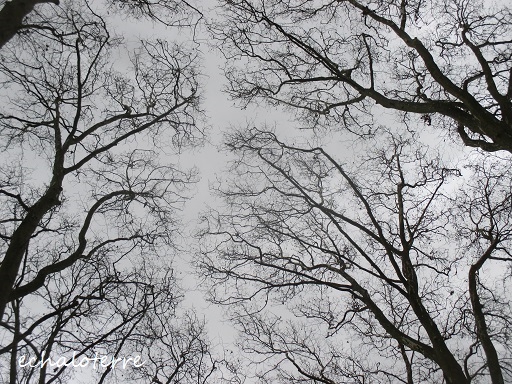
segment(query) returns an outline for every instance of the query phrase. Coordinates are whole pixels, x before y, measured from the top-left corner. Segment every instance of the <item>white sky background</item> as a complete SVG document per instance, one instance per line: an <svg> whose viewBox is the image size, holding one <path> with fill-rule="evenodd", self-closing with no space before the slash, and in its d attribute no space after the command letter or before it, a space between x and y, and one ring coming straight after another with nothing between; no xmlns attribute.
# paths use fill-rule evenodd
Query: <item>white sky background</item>
<svg viewBox="0 0 512 384"><path fill-rule="evenodd" d="M223 59L219 52L208 46L208 38L204 25L198 26L193 42L192 28L168 28L144 19L134 23L133 17L124 19L112 11L105 19L111 32L123 37L125 44L120 51L113 54L112 61L116 61L115 69L122 71L129 68L128 53L138 48L140 39L163 39L171 42L182 42L187 49L196 48L202 57L198 62L201 66L199 79L200 91L203 102L201 106L206 115L204 121L199 120L199 128L205 131L206 139L204 146L193 148L185 148L182 153L169 156L169 161L184 170L195 167L199 170L200 181L192 187L189 195L194 197L187 202L182 213L184 225L180 244L184 251L176 256L172 250L169 257L173 257L179 284L186 292L184 306L195 309L199 318L205 318L207 322L208 336L213 345L218 347L216 352L223 352L220 348L232 350L234 338L232 327L222 319L222 309L206 302L193 274L191 265L195 244L193 234L197 229L198 215L209 204L215 204L208 188L227 166L227 154L219 152L218 148L222 141L222 134L229 126L245 126L250 121L267 119L269 123L275 120L276 114L272 114L270 121L267 109L248 108L245 112L235 106L221 90L225 81L221 70ZM35 154L32 161L32 153L26 153L25 159L27 163L33 164L32 177L37 179L37 175L47 175L41 168L42 163ZM69 368L71 374L76 376L71 384L88 382L90 368ZM206 17L212 14L215 0L197 1ZM105 4L103 0L94 0L90 2L96 6L102 16L106 14L104 10ZM73 0L60 0L62 5ZM279 118L285 121L287 117L283 115ZM47 7L52 5L43 4L39 7ZM42 177L41 183L47 181ZM176 152L173 148L168 152Z"/></svg>
<svg viewBox="0 0 512 384"><path fill-rule="evenodd" d="M216 181L218 176L226 176L225 172L229 158L228 154L219 151L224 133L232 127L243 127L249 124L260 126L266 124L270 126L279 125L278 133L279 137L305 136L312 133L294 129L293 116L267 107L252 107L242 110L236 107L236 102L229 100L227 95L221 92L225 82L221 68L224 60L220 52L208 46L209 38L203 25L196 29L195 44L192 40L191 29L166 28L146 20L134 23L132 19L114 21L115 14L108 22L115 25L114 30L118 35L123 36L128 46L134 50L137 46L137 41L142 38L161 38L171 41L180 40L188 47L197 47L202 56L202 71L199 79L203 100L202 107L205 111L206 117L204 122L207 139L204 146L185 150L180 154L169 158L170 162L177 164L182 169L197 167L200 173L200 181L193 189L196 195L186 203L183 213L183 219L186 224L183 233L182 247L186 250L175 258L176 274L181 280L180 285L187 291L185 306L196 308L199 318L204 317L208 323L208 336L214 345L231 350L235 335L233 329L222 317L222 309L206 302L199 288L190 264L196 244L192 235L197 229L198 214L208 205L213 205L217 203L210 191L209 186ZM207 18L215 16L215 0L195 0ZM336 141L330 148L336 147L337 156L349 158L355 147L343 147ZM437 135L434 146L441 146L444 138ZM391 123L395 118L391 113L383 118ZM124 66L126 57L120 57L120 67ZM450 147L453 154L454 143L450 142ZM328 133L323 140L329 141ZM97 1L100 6L103 1ZM298 139L299 143L305 139Z"/></svg>
<svg viewBox="0 0 512 384"><path fill-rule="evenodd" d="M146 20L134 24L132 20L120 23L115 32L124 37L129 46L136 48L139 38L160 38L172 41L179 40L189 47L197 47L202 56L202 70L199 82L202 92L203 101L202 106L206 114L205 120L207 140L201 148L185 149L177 158L170 158L171 162L175 163L183 169L197 167L200 173L200 181L195 187L195 196L184 205L183 218L186 223L182 245L185 251L177 256L174 263L177 270L177 275L181 280L180 284L186 291L185 307L195 307L200 317L204 316L208 324L208 336L214 345L231 350L236 335L232 327L222 316L223 309L206 302L190 265L196 244L192 234L197 231L198 215L208 206L218 204L209 187L216 182L218 177L226 177L229 155L219 150L222 144L223 133L233 128L245 127L249 124L260 127L265 124L279 127L277 133L280 138L289 138L297 137L297 142L305 142L305 136L311 137L312 131L298 130L291 114L276 110L266 106L251 106L243 110L236 107L236 101L229 100L228 95L222 92L226 81L221 68L225 62L220 51L208 45L210 38L203 24L196 29L195 43L192 39L191 29L166 28ZM339 141L341 135L324 132L322 142L331 144L325 147L338 157L349 159L357 147L349 144L352 140L348 137L345 145ZM216 0L199 1L195 3L204 13L206 19L215 18L217 14L215 10ZM378 123L398 124L399 117L392 112L380 108L376 111ZM425 134L430 136L428 141L435 147L443 146L443 140L447 140L453 154L454 142L440 136L438 131L433 134L425 129ZM336 140L331 140L329 136L336 136Z"/></svg>
<svg viewBox="0 0 512 384"><path fill-rule="evenodd" d="M276 110L272 110L267 106L251 106L244 110L236 107L236 101L229 100L228 96L221 91L226 82L221 68L224 63L224 59L219 51L208 45L210 39L203 25L196 29L195 44L192 40L191 30L185 28L178 32L177 28L167 29L147 21L142 21L135 25L131 22L121 23L116 32L125 37L126 41L135 43L140 38L158 37L172 41L177 39L184 42L188 47L197 47L202 56L202 69L199 81L203 99L202 107L206 115L205 122L207 139L203 147L188 149L175 158L169 160L183 168L197 167L200 173L200 181L195 187L195 196L187 202L182 216L186 223L182 245L184 252L178 255L174 262L181 287L186 291L185 306L195 308L200 318L204 317L207 321L208 337L217 348L217 353L223 350L232 350L236 335L231 325L223 317L223 308L206 303L190 264L196 244L192 235L197 230L198 216L207 206L218 204L209 187L220 177L226 177L229 155L219 150L222 144L223 134L231 128L245 127L249 124L260 127L264 124L270 126L279 125L277 132L280 138L299 136L297 142L304 142L306 137L313 133L298 130L291 114ZM453 159L461 158L462 151L469 153L462 146L459 139L446 138L446 134L422 124L418 116L418 121L411 124L424 127L422 141ZM339 138L343 135L326 133L322 141L329 144L326 149L340 158L349 159L358 147L348 144L351 140L347 136L347 145L340 143ZM396 113L376 107L376 122L396 126L400 124ZM195 0L207 19L216 17L215 5L217 0ZM337 140L330 140L329 136L335 136Z"/></svg>
<svg viewBox="0 0 512 384"><path fill-rule="evenodd" d="M184 170L193 167L198 168L200 180L192 189L193 196L185 205L183 212L184 230L180 244L184 251L173 257L179 284L185 292L184 306L195 309L199 318L203 318L207 320L208 337L219 353L234 350L235 330L223 316L223 308L207 302L195 276L191 264L196 246L194 234L198 229L199 214L209 206L214 206L219 203L210 190L210 186L216 182L219 177L225 177L230 154L221 151L223 134L233 128L242 128L249 124L260 127L266 124L270 126L279 123L279 131L280 137L293 127L291 115L265 106L250 106L243 110L236 107L236 101L231 100L222 90L226 82L222 70L224 59L217 49L209 45L210 39L204 25L204 21L216 16L215 7L217 0L202 0L193 4L204 12L205 18L198 27L194 37L191 28L167 28L144 19L135 24L132 19L124 21L120 20L113 30L124 39L129 48L136 49L140 39L162 38L171 42L180 41L188 48L196 47L202 57L200 61L201 67L199 82L203 110L206 116L201 129L205 128L206 138L204 145L196 148L185 148L180 154L172 156L168 160ZM127 61L128 57L120 57L121 66ZM289 131L292 136L303 133Z"/></svg>

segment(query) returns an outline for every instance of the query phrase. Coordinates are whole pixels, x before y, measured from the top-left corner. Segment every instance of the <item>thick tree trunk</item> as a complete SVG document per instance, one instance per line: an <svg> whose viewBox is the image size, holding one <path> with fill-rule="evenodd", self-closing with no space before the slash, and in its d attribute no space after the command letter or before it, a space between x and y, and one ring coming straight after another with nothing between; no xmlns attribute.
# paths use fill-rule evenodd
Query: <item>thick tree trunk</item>
<svg viewBox="0 0 512 384"><path fill-rule="evenodd" d="M475 264L471 266L468 277L469 287L469 291L478 338L482 344L486 357L492 384L504 384L504 379L498 354L496 350L489 334L482 304L479 297L477 287L477 276L478 272L485 262L490 257L492 253L498 245L498 240L496 238L481 258Z"/></svg>
<svg viewBox="0 0 512 384"><path fill-rule="evenodd" d="M447 384L464 384L468 383L468 379L465 375L461 366L446 345L435 324L425 311L426 318L419 318L429 336L432 346L427 345L413 339L406 334L402 333L393 323L389 321L378 305L374 303L367 291L363 288L348 274L344 272L343 277L349 281L356 292L360 295L359 299L365 304L374 315L376 319L387 332L402 345L406 346L412 350L418 352L427 358L436 362L442 371Z"/></svg>
<svg viewBox="0 0 512 384"><path fill-rule="evenodd" d="M23 19L33 10L35 5L41 3L50 3L59 4L59 0L14 0L10 1L7 1L4 6L0 11L0 49L14 36L23 25Z"/></svg>
<svg viewBox="0 0 512 384"><path fill-rule="evenodd" d="M45 193L28 211L26 216L13 234L8 248L0 266L0 320L2 320L3 316L17 277L19 269L31 238L45 214L51 210L55 206L60 204L59 197L62 190L63 175L54 179Z"/></svg>

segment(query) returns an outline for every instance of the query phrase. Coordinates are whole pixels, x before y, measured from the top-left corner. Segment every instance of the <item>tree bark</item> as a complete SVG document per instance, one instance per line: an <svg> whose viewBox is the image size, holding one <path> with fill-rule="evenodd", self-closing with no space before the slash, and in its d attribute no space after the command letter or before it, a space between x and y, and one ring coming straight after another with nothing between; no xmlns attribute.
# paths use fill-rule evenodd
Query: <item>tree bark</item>
<svg viewBox="0 0 512 384"><path fill-rule="evenodd" d="M18 272L30 240L45 214L54 207L60 204L59 198L62 188L63 174L58 177L54 177L49 187L45 193L28 211L26 216L13 234L8 248L0 266L0 322L2 319L10 296L13 289Z"/></svg>
<svg viewBox="0 0 512 384"><path fill-rule="evenodd" d="M36 4L43 3L48 3L59 4L59 0L13 0L11 1L7 1L4 6L0 11L0 50L23 26L23 20L34 8Z"/></svg>
<svg viewBox="0 0 512 384"><path fill-rule="evenodd" d="M482 344L487 360L491 381L494 384L504 384L504 380L499 360L498 354L496 350L489 334L483 308L484 307L479 298L477 287L477 276L479 271L485 262L491 255L498 243L498 239L496 238L480 259L470 268L468 276L469 287L469 291L478 338Z"/></svg>

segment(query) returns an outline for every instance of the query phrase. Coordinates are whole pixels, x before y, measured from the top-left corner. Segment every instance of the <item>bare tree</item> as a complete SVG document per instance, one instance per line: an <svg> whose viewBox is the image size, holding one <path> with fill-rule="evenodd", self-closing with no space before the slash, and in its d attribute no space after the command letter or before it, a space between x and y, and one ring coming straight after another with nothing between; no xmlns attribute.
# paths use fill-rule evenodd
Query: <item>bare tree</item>
<svg viewBox="0 0 512 384"><path fill-rule="evenodd" d="M212 285L212 300L232 307L230 312L244 335L241 345L260 365L260 382L337 384L344 383L505 383L512 379L510 331L510 256L512 197L512 181L509 174L510 160L487 156L475 162L462 175L460 170L444 165L440 159L416 143L417 138L386 134L388 145L373 144L375 149L369 152L367 143L359 156L344 163L321 147L287 145L270 132L252 129L229 135L227 147L237 155L231 170L233 178L223 181L219 190L227 204L220 212L212 211L205 218L203 252L197 262Z"/></svg>
<svg viewBox="0 0 512 384"><path fill-rule="evenodd" d="M55 15L63 28L59 42L51 36L46 40L26 42L17 49L2 53L3 88L11 92L3 96L11 101L8 112L2 113L0 123L5 147L18 143L27 143L42 156L47 157L52 175L42 195L27 202L19 193L6 191L2 194L20 207L15 216L7 222L14 224L6 230L7 247L0 271L2 310L12 293L15 280L30 240L45 221L44 217L59 208L65 177L86 169L91 162L102 163L107 167L118 167L112 149L140 133L149 131L155 138L165 129L174 131L173 137L179 141L192 135L195 125L193 115L197 100L194 61L194 55L171 47L166 42L147 43L132 58L135 77L134 82L109 68L107 51L116 49L118 40L110 36L102 19L86 20L74 9L63 9ZM124 174L125 184L116 179L116 185L123 188L100 197L90 211L91 216L105 203L118 196L126 196L129 201L138 195L135 186L144 187L146 183L132 185L131 174ZM135 167L136 159L123 160L129 169ZM7 180L6 185L20 189L20 185ZM39 53L27 57L23 50ZM90 222L85 221L83 231L87 231ZM76 257L80 257L84 249L79 249ZM82 248L86 245L84 238Z"/></svg>
<svg viewBox="0 0 512 384"><path fill-rule="evenodd" d="M507 4L452 0L441 1L405 0L339 0L331 1L227 0L222 2L222 16L213 27L212 36L216 39L228 61L226 73L229 80L228 93L245 103L258 100L288 107L299 112L301 121L313 126L331 124L365 135L374 132L375 105L401 112L409 122L412 115L427 125L435 125L446 133L455 132L467 146L477 147L487 151L512 150L512 15Z"/></svg>
<svg viewBox="0 0 512 384"><path fill-rule="evenodd" d="M110 365L95 367L90 379L100 383L133 380L137 382L204 383L211 379L219 363L211 354L202 321L179 307L182 298L171 264L172 256L179 250L173 241L179 231L179 211L187 197L189 185L197 180L195 170L182 170L160 155L201 143L203 135L196 119L201 118L196 68L198 55L184 46L160 40L143 42L132 52L127 51L122 39L111 32L105 19L85 1L66 5L41 8L36 16L45 21L25 34L16 35L0 50L0 143L2 147L0 177L0 380L7 383L65 383L79 372L71 364L76 359L92 358L96 355L117 358L140 356L145 365L139 369L130 364L122 370ZM61 364L27 364L33 358L35 362L64 359Z"/></svg>

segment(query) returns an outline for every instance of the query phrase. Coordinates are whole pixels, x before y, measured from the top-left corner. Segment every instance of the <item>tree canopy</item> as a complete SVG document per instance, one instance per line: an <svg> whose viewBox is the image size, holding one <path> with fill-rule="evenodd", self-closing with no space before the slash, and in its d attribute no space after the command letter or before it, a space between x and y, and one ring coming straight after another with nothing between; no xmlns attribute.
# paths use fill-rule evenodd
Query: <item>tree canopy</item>
<svg viewBox="0 0 512 384"><path fill-rule="evenodd" d="M112 28L113 17L122 11L126 17L147 17L170 26L190 24L201 17L193 11L183 13L186 2L66 2L59 5L16 0L4 3L0 15L0 36L0 153L0 381L10 384L72 382L80 375L89 382L190 383L223 382L215 372L220 362L212 353L201 317L182 307L183 293L178 284L172 261L178 250L175 237L181 232L179 213L197 179L197 170L180 168L163 155L199 145L203 142L202 113L199 103L198 53L185 44L158 39L140 41L133 49ZM108 359L132 359L128 366L91 363L86 374L72 365L97 356Z"/></svg>
<svg viewBox="0 0 512 384"><path fill-rule="evenodd" d="M349 161L320 147L285 144L273 132L250 129L231 134L227 139L228 148L236 154L230 173L217 190L227 203L222 209L213 210L204 216L203 251L198 262L211 286L212 301L226 305L244 335L243 349L264 362L260 374L261 382L294 383L306 382L337 383L506 383L512 378L510 332L510 255L512 200L512 181L509 175L510 160L484 155L461 170L449 166L432 150L416 142L418 138L390 133L379 135L379 141L365 142L362 150Z"/></svg>
<svg viewBox="0 0 512 384"><path fill-rule="evenodd" d="M463 0L218 0L215 14L205 13L188 0L81 0L75 2L12 0L0 4L0 261L0 381L11 383L70 383L83 371L73 369L75 359L132 357L132 364L120 370L112 364L94 366L82 379L89 382L286 384L425 383L503 384L512 381L512 304L509 293L512 287L512 166L512 13L505 2L488 3ZM200 22L207 20L210 43L225 57L226 92L243 106L281 107L295 116L295 128L281 122L272 129L255 123L225 131L223 149L233 155L229 168L212 189L224 202L203 212L198 234L194 261L210 300L223 306L239 333L238 353L228 358L210 343L202 315L186 309L173 258L183 250L177 239L182 232L180 213L198 179L198 170L178 166L173 154L205 144L206 115L201 104ZM120 19L136 24L144 21L167 29L165 37L136 40L115 33Z"/></svg>
<svg viewBox="0 0 512 384"><path fill-rule="evenodd" d="M362 134L371 133L374 129L375 105L400 112L418 121L437 126L446 134L455 132L465 145L489 151L512 150L512 15L508 5L500 2L490 5L480 1L337 0L331 1L228 0L222 2L222 16L213 27L213 35L227 59L226 72L229 82L228 93L245 103L257 100L288 106L306 120L302 125L316 126L329 124Z"/></svg>
<svg viewBox="0 0 512 384"><path fill-rule="evenodd" d="M213 40L226 59L227 92L243 106L255 103L281 107L295 115L298 128L313 128L313 136L306 140L304 130L295 138L280 124L274 130L257 126L239 127L226 135L225 149L234 155L229 175L215 188L226 204L205 213L201 236L203 243L197 262L211 288L211 300L227 306L242 335L241 348L249 354L261 383L504 383L512 380L510 329L510 217L512 210L510 159L512 131L512 14L507 4L463 1L338 0L334 1L222 0L219 17L211 25ZM438 136L445 138L445 148L434 148Z"/></svg>

